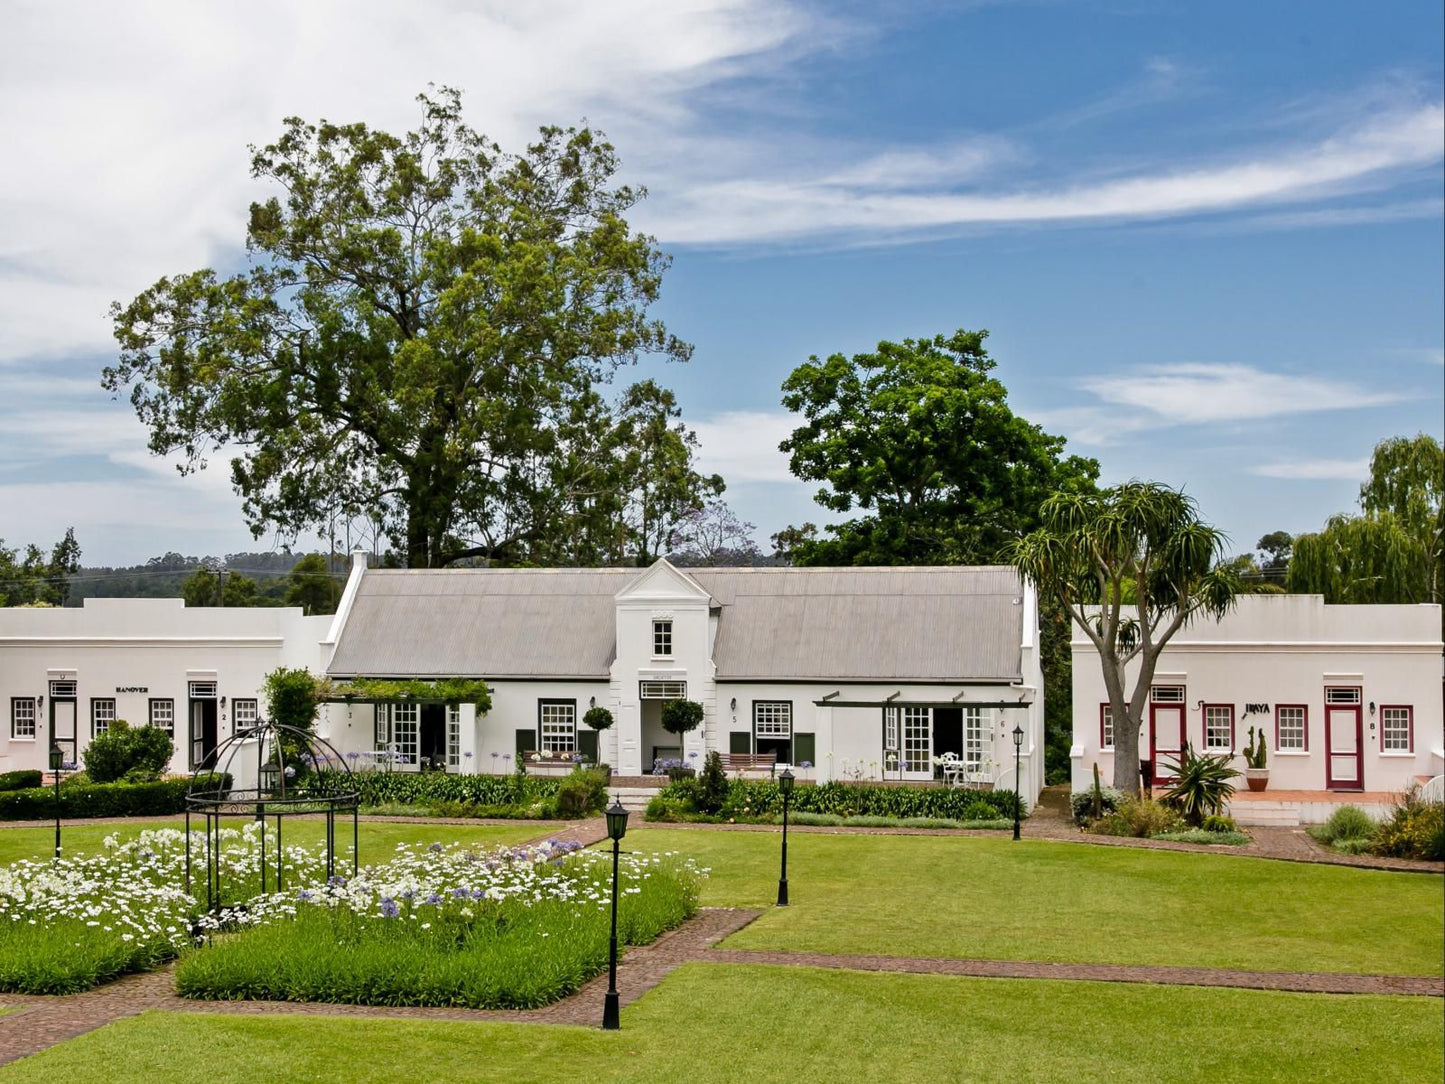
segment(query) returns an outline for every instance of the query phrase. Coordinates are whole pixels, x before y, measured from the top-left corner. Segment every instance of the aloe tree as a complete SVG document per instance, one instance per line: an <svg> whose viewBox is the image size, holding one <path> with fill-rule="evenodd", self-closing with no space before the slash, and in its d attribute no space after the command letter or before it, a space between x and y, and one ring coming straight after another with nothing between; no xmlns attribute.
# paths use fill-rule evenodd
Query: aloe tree
<svg viewBox="0 0 1445 1084"><path fill-rule="evenodd" d="M1237 574L1222 562L1224 535L1200 519L1195 500L1162 484L1135 480L1097 493L1057 493L1044 501L1040 510L1041 528L1007 545L1003 556L1046 595L1056 598L1098 651L1115 724L1114 787L1130 795L1139 793L1139 730L1159 655L1172 636L1199 614L1219 619L1231 608L1241 588ZM1127 672L1134 663L1132 688Z"/></svg>

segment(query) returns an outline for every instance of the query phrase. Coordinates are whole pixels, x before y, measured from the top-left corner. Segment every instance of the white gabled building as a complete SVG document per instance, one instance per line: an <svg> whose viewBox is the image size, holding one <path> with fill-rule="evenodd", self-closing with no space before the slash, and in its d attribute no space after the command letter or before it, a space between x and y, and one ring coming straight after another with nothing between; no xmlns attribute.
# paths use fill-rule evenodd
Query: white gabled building
<svg viewBox="0 0 1445 1084"><path fill-rule="evenodd" d="M319 670L321 641L332 618L304 616L299 608L187 608L181 599L130 599L88 598L77 608L0 608L0 709L6 713L0 737L0 771L47 768L51 741L61 745L66 761L78 761L84 748L114 720L162 727L172 734L176 749L171 770L184 773L199 763L235 731L264 712L264 675L282 666Z"/></svg>
<svg viewBox="0 0 1445 1084"><path fill-rule="evenodd" d="M663 560L646 569L369 570L359 555L324 649L326 673L335 678L482 678L492 688L492 709L480 719L470 706L415 703L331 705L326 736L345 752L390 749L406 763L428 758L456 771L500 771L521 751L587 751L632 777L650 771L657 760L675 758L696 764L706 751L773 754L779 763L809 764L811 779L932 780L938 755L956 753L973 776L1012 789L1015 766L1012 728L1022 726L1021 790L1031 804L1043 782L1043 711L1035 594L1009 568L676 568ZM661 727L661 705L676 697L694 700L704 707L704 724L681 743ZM607 706L617 722L599 737L580 723L589 706Z"/></svg>
<svg viewBox="0 0 1445 1084"><path fill-rule="evenodd" d="M1269 779L1265 792L1238 792L1239 802L1270 803L1270 794L1287 794L1305 822L1327 817L1331 795L1362 795L1364 804L1374 804L1445 771L1445 726L1442 722L1441 606L1437 605L1327 605L1319 595L1246 595L1223 620L1197 619L1174 637L1160 654L1141 728L1140 756L1156 766L1173 762L1184 740L1197 751L1232 754L1241 770L1250 727L1262 728L1267 740ZM1113 729L1098 654L1077 628L1072 643L1073 734L1072 783L1075 790L1091 785L1096 763L1106 784L1113 776ZM1130 667L1130 689L1138 667Z"/></svg>

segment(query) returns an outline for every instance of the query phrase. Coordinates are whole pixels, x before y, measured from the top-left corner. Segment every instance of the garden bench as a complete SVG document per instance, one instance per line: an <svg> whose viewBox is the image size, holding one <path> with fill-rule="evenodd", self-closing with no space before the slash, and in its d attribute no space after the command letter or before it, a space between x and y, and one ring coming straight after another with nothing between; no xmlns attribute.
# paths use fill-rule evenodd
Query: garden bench
<svg viewBox="0 0 1445 1084"><path fill-rule="evenodd" d="M776 753L719 753L725 771L763 771L772 772L776 762Z"/></svg>

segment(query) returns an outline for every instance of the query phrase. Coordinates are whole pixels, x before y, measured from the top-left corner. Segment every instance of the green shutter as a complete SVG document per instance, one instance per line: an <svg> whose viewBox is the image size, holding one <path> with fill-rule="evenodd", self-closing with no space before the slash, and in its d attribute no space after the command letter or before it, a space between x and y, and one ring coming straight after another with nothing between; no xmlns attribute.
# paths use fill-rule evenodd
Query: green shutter
<svg viewBox="0 0 1445 1084"><path fill-rule="evenodd" d="M729 732L729 752L733 754L750 754L752 750L752 737L751 732Z"/></svg>
<svg viewBox="0 0 1445 1084"><path fill-rule="evenodd" d="M527 751L537 751L537 731L533 729L517 729L516 734L516 753L519 758Z"/></svg>
<svg viewBox="0 0 1445 1084"><path fill-rule="evenodd" d="M794 764L800 764L806 761L812 764L816 764L816 742L814 733L794 732Z"/></svg>
<svg viewBox="0 0 1445 1084"><path fill-rule="evenodd" d="M578 729L576 736L577 751L587 758L591 763L597 763L599 759L598 751L599 741L598 732L586 727Z"/></svg>

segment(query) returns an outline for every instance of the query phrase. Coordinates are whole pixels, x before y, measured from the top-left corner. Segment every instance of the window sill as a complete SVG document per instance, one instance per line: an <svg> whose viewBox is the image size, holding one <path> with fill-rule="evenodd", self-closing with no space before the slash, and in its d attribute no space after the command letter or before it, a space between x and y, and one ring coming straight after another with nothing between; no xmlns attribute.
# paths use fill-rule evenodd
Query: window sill
<svg viewBox="0 0 1445 1084"><path fill-rule="evenodd" d="M1383 759L1414 759L1417 755L1411 751L1379 751L1378 756Z"/></svg>
<svg viewBox="0 0 1445 1084"><path fill-rule="evenodd" d="M1274 749L1271 755L1283 757L1308 757L1312 754L1307 750L1288 750Z"/></svg>

